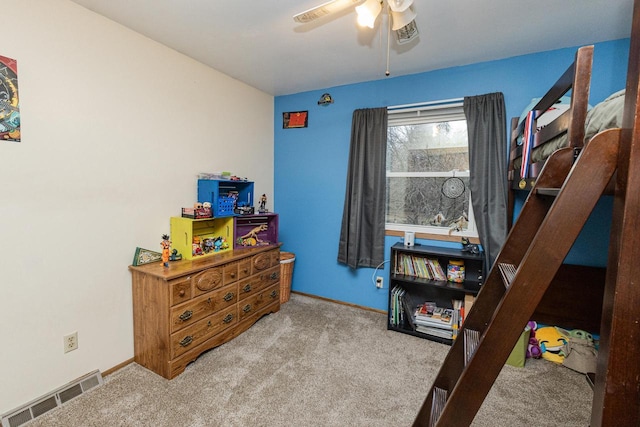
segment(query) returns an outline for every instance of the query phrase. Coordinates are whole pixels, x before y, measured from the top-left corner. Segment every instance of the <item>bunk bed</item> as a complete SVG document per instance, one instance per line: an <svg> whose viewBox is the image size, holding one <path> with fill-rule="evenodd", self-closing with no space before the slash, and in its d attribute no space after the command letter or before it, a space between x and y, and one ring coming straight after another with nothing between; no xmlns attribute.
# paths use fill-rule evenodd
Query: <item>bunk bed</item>
<svg viewBox="0 0 640 427"><path fill-rule="evenodd" d="M566 117L567 141L548 158L539 174L535 170L530 178L534 184L509 235L443 363L414 422L415 427L456 427L470 425L503 367L530 316L535 315L558 278L565 258L601 196L613 190L613 208L607 266L604 276L604 288L599 299L600 321L600 339L590 426L640 426L640 309L640 262L640 154L640 0L634 0L628 67L621 127L600 131L585 144L584 140L589 82L575 83L582 73L578 70L573 77L570 113ZM583 48L577 53L575 65L578 69L584 53L590 50ZM545 98L537 107L545 111L553 102ZM563 302L564 309L581 302L577 299ZM509 181L515 185L524 179L513 174ZM581 150L575 159L573 149ZM583 290L591 285L582 282ZM531 181L521 185L527 189Z"/></svg>
<svg viewBox="0 0 640 427"><path fill-rule="evenodd" d="M508 177L508 186L509 190L508 205L509 213L512 215L517 191L528 191L532 189L537 177L549 156L558 149L569 147L574 150L575 156L594 135L606 129L621 127L625 90L617 91L591 109L588 103L589 99L593 53L593 46L584 46L577 51L575 60L564 73L543 96L532 101L533 106L527 106L520 117L512 117L511 124Z"/></svg>
<svg viewBox="0 0 640 427"><path fill-rule="evenodd" d="M574 60L563 74L531 109L511 120L511 138L508 174L509 188L509 208L513 208L514 190L531 190L548 156L557 149L567 147L578 149L583 146L584 134L584 126L587 116L593 56L593 46L585 46L578 50ZM553 108L560 104L565 107L564 112L552 120L544 120L553 112ZM535 113L530 126L526 118L530 112ZM544 122L544 126L537 127L537 122ZM529 150L529 155L524 154ZM566 97L567 92L571 95ZM564 100L569 99L568 103Z"/></svg>
<svg viewBox="0 0 640 427"><path fill-rule="evenodd" d="M549 156L558 150L570 151L575 160L586 141L598 132L615 124L621 126L621 101L625 98L618 93L600 105L590 109L588 103L590 90L593 55L593 46L585 46L578 49L574 60L560 77L541 98L533 100L520 117L516 117L511 120L510 158L508 172L509 194L508 199L509 219L513 213L517 192L525 194L534 187L536 180ZM532 319L542 324L555 325L571 329L582 329L595 334L599 333L606 271L604 268L565 264L559 270L537 308ZM525 117L534 111L533 122L529 123ZM525 144L530 144L530 152L525 154ZM524 129L529 126L528 138ZM522 167L523 158L526 165Z"/></svg>

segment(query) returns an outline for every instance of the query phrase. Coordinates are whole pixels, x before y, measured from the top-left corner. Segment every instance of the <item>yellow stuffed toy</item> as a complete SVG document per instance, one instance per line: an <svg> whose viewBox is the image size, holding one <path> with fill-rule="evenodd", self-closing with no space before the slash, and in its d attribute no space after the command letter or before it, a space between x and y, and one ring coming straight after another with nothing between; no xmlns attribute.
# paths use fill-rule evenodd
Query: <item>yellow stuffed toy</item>
<svg viewBox="0 0 640 427"><path fill-rule="evenodd" d="M542 351L542 358L562 365L565 355L562 351L564 345L568 343L569 339L567 335L563 334L564 330L551 326L547 326L538 329L534 332Z"/></svg>

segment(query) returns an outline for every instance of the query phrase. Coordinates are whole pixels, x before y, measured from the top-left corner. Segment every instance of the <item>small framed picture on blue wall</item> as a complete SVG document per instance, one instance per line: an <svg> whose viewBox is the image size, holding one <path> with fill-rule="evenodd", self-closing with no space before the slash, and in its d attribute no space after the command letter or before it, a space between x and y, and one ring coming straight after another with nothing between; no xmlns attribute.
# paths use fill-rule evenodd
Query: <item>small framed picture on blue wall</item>
<svg viewBox="0 0 640 427"><path fill-rule="evenodd" d="M308 111L298 111L296 112L283 112L283 129L300 128L306 128L308 125Z"/></svg>

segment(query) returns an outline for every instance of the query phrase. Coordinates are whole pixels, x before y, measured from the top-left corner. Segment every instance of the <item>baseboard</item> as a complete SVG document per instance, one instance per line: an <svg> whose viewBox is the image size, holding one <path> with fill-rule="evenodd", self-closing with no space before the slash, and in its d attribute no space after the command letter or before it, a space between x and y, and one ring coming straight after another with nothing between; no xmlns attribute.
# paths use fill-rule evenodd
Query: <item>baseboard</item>
<svg viewBox="0 0 640 427"><path fill-rule="evenodd" d="M290 291L293 293L308 297L317 299L338 304L347 306L359 309L378 313L387 315L385 314L389 313L385 310L382 310L364 306L353 304L338 300L331 299L311 294L309 294L297 291Z"/></svg>
<svg viewBox="0 0 640 427"><path fill-rule="evenodd" d="M102 376L105 377L134 362L134 358L131 358L103 372Z"/></svg>

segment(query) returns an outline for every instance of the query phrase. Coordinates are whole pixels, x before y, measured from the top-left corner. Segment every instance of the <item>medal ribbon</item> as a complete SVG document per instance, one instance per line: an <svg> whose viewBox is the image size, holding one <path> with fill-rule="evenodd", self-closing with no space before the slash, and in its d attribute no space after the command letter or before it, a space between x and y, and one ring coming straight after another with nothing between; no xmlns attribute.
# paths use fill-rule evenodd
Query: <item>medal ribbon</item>
<svg viewBox="0 0 640 427"><path fill-rule="evenodd" d="M529 168L530 154L533 143L535 136L534 128L536 116L536 111L532 110L527 114L524 125L523 138L523 146L522 161L520 175L522 179L526 179L528 176Z"/></svg>

